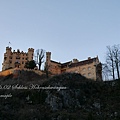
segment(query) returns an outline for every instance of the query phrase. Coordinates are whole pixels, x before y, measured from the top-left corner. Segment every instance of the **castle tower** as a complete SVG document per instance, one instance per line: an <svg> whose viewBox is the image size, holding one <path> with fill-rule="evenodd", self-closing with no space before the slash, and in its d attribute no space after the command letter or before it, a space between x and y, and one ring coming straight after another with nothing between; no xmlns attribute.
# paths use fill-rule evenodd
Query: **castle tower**
<svg viewBox="0 0 120 120"><path fill-rule="evenodd" d="M2 65L3 65L2 70L4 70L10 67L10 61L11 63L10 58L9 56L12 54L12 50L11 52L12 48L10 47L6 47L6 52L4 54L4 59Z"/></svg>
<svg viewBox="0 0 120 120"><path fill-rule="evenodd" d="M34 60L33 59L34 53L34 49L33 48L29 48L28 51L28 61Z"/></svg>
<svg viewBox="0 0 120 120"><path fill-rule="evenodd" d="M102 80L102 65L100 61L99 60L98 55L95 59L94 57L93 64L94 68L94 72L95 80L97 81Z"/></svg>
<svg viewBox="0 0 120 120"><path fill-rule="evenodd" d="M2 65L2 70L6 70L6 69L18 67L19 68L24 68L25 65L28 60L30 61L33 60L34 49L33 48L29 48L27 53L22 51L21 53L19 49L18 48L16 52L14 49L13 53L11 50L13 49L10 47L6 47L6 52L4 54L4 59L2 64L3 66Z"/></svg>
<svg viewBox="0 0 120 120"><path fill-rule="evenodd" d="M6 47L6 53L11 53L12 48L10 47Z"/></svg>
<svg viewBox="0 0 120 120"><path fill-rule="evenodd" d="M46 52L46 62L49 66L50 63L51 57L51 52Z"/></svg>

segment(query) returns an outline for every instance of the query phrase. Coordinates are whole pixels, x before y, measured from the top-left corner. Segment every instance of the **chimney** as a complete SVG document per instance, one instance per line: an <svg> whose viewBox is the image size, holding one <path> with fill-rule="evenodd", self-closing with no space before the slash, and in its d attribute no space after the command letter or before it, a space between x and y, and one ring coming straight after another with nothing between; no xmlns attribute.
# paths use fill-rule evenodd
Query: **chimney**
<svg viewBox="0 0 120 120"><path fill-rule="evenodd" d="M92 57L88 57L88 60L92 59L90 58Z"/></svg>
<svg viewBox="0 0 120 120"><path fill-rule="evenodd" d="M73 63L75 63L80 62L76 59L73 59Z"/></svg>

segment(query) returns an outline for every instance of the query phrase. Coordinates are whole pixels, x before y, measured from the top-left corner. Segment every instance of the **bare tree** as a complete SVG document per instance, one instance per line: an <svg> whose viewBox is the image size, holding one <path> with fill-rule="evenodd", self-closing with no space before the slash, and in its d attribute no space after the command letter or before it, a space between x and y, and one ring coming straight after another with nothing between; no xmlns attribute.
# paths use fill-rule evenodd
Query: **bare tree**
<svg viewBox="0 0 120 120"><path fill-rule="evenodd" d="M109 71L110 72L112 72L113 81L115 78L115 67L114 60L113 51L111 47L109 46L107 46L107 52L106 56L107 54L106 59L106 64Z"/></svg>
<svg viewBox="0 0 120 120"><path fill-rule="evenodd" d="M117 76L119 80L120 77L119 73L120 61L120 46L118 45L114 45L113 48L113 53L115 65L117 72Z"/></svg>
<svg viewBox="0 0 120 120"><path fill-rule="evenodd" d="M116 75L118 79L119 77L120 79L120 73L119 69L120 65L120 46L119 45L115 45L111 47L109 46L107 46L106 62L106 64L109 74L112 75L114 81Z"/></svg>
<svg viewBox="0 0 120 120"><path fill-rule="evenodd" d="M35 55L36 59L36 64L38 64L39 68L39 70L41 70L41 66L44 61L45 54L45 50L41 49L37 49L36 52L36 57Z"/></svg>

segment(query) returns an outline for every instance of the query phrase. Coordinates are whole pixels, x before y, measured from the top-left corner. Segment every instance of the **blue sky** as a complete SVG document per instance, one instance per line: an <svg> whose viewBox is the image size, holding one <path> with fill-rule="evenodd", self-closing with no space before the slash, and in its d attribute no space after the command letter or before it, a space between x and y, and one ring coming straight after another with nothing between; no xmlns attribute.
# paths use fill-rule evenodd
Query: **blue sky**
<svg viewBox="0 0 120 120"><path fill-rule="evenodd" d="M106 46L110 45L119 44L120 38L120 0L0 0L0 56L1 54L0 61L0 70L2 69L3 55L5 51L5 47L8 46L8 43L11 42L10 46L14 49L18 49L22 50L26 52L29 47L33 47L35 49L44 49L52 52L52 59L61 62L65 62L73 59L74 58L81 60L87 59L89 57L94 57L98 55L101 62L105 62Z"/></svg>

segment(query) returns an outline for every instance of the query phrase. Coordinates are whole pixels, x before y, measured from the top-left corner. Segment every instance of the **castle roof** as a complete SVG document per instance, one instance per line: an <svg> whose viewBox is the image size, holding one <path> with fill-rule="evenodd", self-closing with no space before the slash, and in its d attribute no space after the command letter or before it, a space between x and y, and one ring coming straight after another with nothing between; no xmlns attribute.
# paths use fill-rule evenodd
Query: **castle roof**
<svg viewBox="0 0 120 120"><path fill-rule="evenodd" d="M66 67L70 64L71 64L72 61L67 62L63 63L61 65L62 68Z"/></svg>
<svg viewBox="0 0 120 120"><path fill-rule="evenodd" d="M53 62L57 64L61 64L62 63L58 62L51 60L51 62Z"/></svg>
<svg viewBox="0 0 120 120"><path fill-rule="evenodd" d="M81 61L77 62L73 63L75 62L70 61L63 63L58 62L51 60L51 62L61 65L61 68L69 67L72 68L70 67L75 67L84 65L93 63L94 62L98 59L98 56L94 58L90 58L90 57L86 60Z"/></svg>
<svg viewBox="0 0 120 120"><path fill-rule="evenodd" d="M63 68L68 66L71 67L81 66L86 64L90 64L94 62L95 60L96 62L97 56L96 58L92 58L87 60L85 60L75 63L71 62L71 61L61 64L62 69Z"/></svg>

